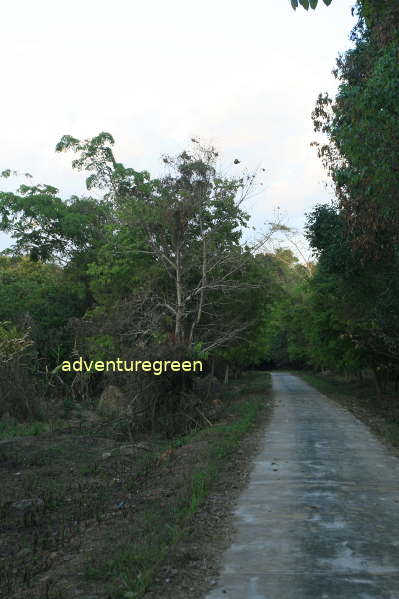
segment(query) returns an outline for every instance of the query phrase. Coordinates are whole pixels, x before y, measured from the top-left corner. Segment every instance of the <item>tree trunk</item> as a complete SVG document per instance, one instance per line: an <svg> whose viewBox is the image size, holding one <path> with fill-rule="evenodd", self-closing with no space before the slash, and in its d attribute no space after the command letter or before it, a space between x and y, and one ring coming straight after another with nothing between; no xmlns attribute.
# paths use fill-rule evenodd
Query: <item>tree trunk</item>
<svg viewBox="0 0 399 599"><path fill-rule="evenodd" d="M183 292L182 288L181 267L181 256L180 249L176 249L176 303L175 332L175 339L177 344L182 343L183 339Z"/></svg>
<svg viewBox="0 0 399 599"><path fill-rule="evenodd" d="M381 399L382 395L382 391L379 377L376 370L372 369L376 390L378 400L379 399Z"/></svg>
<svg viewBox="0 0 399 599"><path fill-rule="evenodd" d="M200 286L199 298L198 302L197 313L193 320L191 328L189 341L192 342L194 334L195 327L199 324L202 314L203 305L204 301L204 292L206 283L207 273L207 257L206 240L204 237L202 244L202 265L201 269L202 273L201 277ZM202 226L201 228L201 235L202 233Z"/></svg>
<svg viewBox="0 0 399 599"><path fill-rule="evenodd" d="M228 384L229 380L229 365L227 364L225 369L224 384Z"/></svg>

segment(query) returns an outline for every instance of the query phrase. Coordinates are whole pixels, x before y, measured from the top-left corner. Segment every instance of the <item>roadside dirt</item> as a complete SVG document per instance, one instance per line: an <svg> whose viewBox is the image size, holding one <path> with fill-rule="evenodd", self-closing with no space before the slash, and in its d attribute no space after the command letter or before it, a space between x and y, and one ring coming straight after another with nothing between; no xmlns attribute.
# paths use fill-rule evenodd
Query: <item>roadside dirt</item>
<svg viewBox="0 0 399 599"><path fill-rule="evenodd" d="M219 571L221 558L226 548L230 545L233 532L232 521L232 513L238 496L247 483L252 467L254 458L260 449L266 427L271 417L272 409L272 402L269 395L266 399L266 407L253 430L245 437L232 459L221 473L205 503L201 507L185 532L183 539L175 547L160 571L153 585L144 595L144 599L202 599L205 593L216 584Z"/></svg>
<svg viewBox="0 0 399 599"><path fill-rule="evenodd" d="M168 450L170 442L142 439L137 445L116 443L114 439L91 434L90 426L86 431L66 433L46 433L38 436L0 442L0 597L19 599L104 599L124 595L112 594L103 582L87 575L89 563L96 563L97 555L111 555L119 539L128 534L136 540L146 533L145 518L152 504L165 510L165 523L178 489L185 485L194 467L198 467L206 441L199 440ZM271 397L265 397L266 407L256 425L241 443L234 456L221 472L206 501L188 522L181 537L162 564L151 587L144 595L145 599L198 598L215 583L218 571L218 561L231 536L230 518L235 499L245 484L267 420L271 412Z"/></svg>

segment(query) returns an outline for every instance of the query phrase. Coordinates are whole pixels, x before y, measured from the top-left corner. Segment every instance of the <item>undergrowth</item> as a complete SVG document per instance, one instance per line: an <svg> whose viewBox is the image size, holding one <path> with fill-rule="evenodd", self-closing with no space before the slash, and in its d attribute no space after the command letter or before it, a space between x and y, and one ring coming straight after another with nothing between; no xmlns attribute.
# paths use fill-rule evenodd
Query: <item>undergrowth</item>
<svg viewBox="0 0 399 599"><path fill-rule="evenodd" d="M195 465L188 476L182 478L170 499L153 502L141 518L141 523L134 523L119 542L113 541L112 555L95 555L87 566L86 574L89 579L104 582L110 597L117 599L137 599L144 593L153 579L156 572L172 547L183 535L187 524L207 497L217 476L239 445L244 435L252 429L260 411L265 407L265 396L270 384L270 376L265 373L252 372L243 377L241 381L235 382L225 394L224 401L227 405L224 421L176 440L172 443L172 447L182 447L200 442L200 449L195 461Z"/></svg>

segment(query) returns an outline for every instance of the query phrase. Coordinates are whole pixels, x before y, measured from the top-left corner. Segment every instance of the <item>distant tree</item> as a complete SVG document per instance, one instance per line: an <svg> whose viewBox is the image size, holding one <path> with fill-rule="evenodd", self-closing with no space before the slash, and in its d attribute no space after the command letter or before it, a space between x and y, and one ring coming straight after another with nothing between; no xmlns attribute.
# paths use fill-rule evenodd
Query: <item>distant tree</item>
<svg viewBox="0 0 399 599"><path fill-rule="evenodd" d="M96 200L94 198L73 196L65 201L59 197L57 188L49 185L29 185L23 184L14 192L0 192L0 230L9 233L16 243L8 250L9 255L29 255L33 261L40 260L47 262L58 262L64 264L76 260L81 267L85 255L87 260L91 251L99 245L104 233L104 228L109 218L109 208L105 202Z"/></svg>

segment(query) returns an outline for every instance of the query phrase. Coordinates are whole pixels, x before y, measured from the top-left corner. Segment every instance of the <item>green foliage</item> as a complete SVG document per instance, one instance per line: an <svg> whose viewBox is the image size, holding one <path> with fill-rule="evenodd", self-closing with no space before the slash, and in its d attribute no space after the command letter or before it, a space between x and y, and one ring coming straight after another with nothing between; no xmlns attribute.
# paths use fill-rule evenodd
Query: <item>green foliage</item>
<svg viewBox="0 0 399 599"><path fill-rule="evenodd" d="M189 445L197 448L195 460L188 469L174 468L173 478L174 492L156 497L140 518L126 520L127 533L113 542L114 548L112 555L98 547L93 551L86 570L86 577L99 582L111 597L137 598L142 596L153 581L161 563L184 533L192 517L204 501L226 466L239 447L244 436L250 432L259 416L266 409L265 396L270 386L269 374L249 373L238 384L242 400L229 406L227 422L223 424L217 423L200 431L181 438L178 443L174 442L172 447ZM255 382L257 386L249 392L244 387ZM233 390L227 389L227 394L233 397ZM170 480L167 473L161 471L166 480Z"/></svg>
<svg viewBox="0 0 399 599"><path fill-rule="evenodd" d="M41 260L46 262L58 260L62 262L73 258L79 263L83 254L88 254L91 248L97 246L102 235L109 211L107 205L90 198L80 198L73 196L66 203L58 195L58 189L49 185L37 185L33 186L21 185L16 192L0 192L0 230L10 234L17 241L10 251L15 255L24 255L29 254L32 260Z"/></svg>
<svg viewBox="0 0 399 599"><path fill-rule="evenodd" d="M292 7L295 11L297 9L299 4L306 10L310 8L314 9L317 7L318 1L319 0L290 0L291 2ZM324 4L327 6L331 5L332 0L323 0Z"/></svg>
<svg viewBox="0 0 399 599"><path fill-rule="evenodd" d="M36 436L49 431L49 425L42 421L38 421L19 423L16 418L11 417L5 418L0 421L0 440L6 440L14 437L29 436Z"/></svg>
<svg viewBox="0 0 399 599"><path fill-rule="evenodd" d="M377 9L374 2L358 3L359 21L352 35L355 47L338 58L335 74L340 82L339 92L334 102L326 95L320 95L313 116L315 130L326 133L330 142L319 146L319 153L334 182L340 209L351 237L353 249L362 251L365 258L385 258L391 255L399 222L398 199L399 179L396 148L399 133L397 100L399 89L399 44L398 40L399 22L399 7L390 2L380 3L378 23L370 18L370 13Z"/></svg>
<svg viewBox="0 0 399 599"><path fill-rule="evenodd" d="M265 357L270 361L278 366L285 366L292 364L300 366L308 362L309 324L309 314L310 308L309 304L308 275L290 249L278 248L275 253L267 256L274 274L278 286L275 287L273 300L270 305L268 316L264 321Z"/></svg>
<svg viewBox="0 0 399 599"><path fill-rule="evenodd" d="M57 152L73 152L72 168L87 172L87 190L96 189L101 198L74 196L64 201L54 185L21 185L17 191L0 193L0 228L13 236L15 243L0 259L0 319L8 320L18 327L30 327L36 353L32 366L32 375L61 380L66 390L73 380L57 368L61 361L79 354L91 360L116 359L200 359L205 362L229 365L234 373L263 360L268 347L267 330L272 304L279 295L280 279L287 268L299 276L300 268L290 252L280 250L277 262L285 265L279 269L269 256L256 255L241 240L249 218L242 205L255 180L255 175L244 173L229 178L218 171L217 151L194 140L191 147L175 156L164 156L165 174L153 179L147 171L138 171L117 162L113 152L114 139L104 132L84 141L65 134L56 147ZM162 413L164 427L174 431L173 414L182 414L184 395L191 392L194 383L190 376L166 376L150 380L121 374L117 381L134 400L146 426ZM72 391L75 397L85 397L108 383L108 374L92 377L76 377Z"/></svg>
<svg viewBox="0 0 399 599"><path fill-rule="evenodd" d="M104 334L105 335L101 335L91 336L87 337L86 342L87 351L90 356L91 360L104 360L105 357L109 357L111 359L117 355L115 340L113 336Z"/></svg>
<svg viewBox="0 0 399 599"><path fill-rule="evenodd" d="M83 284L77 281L60 267L33 261L26 257L22 258L14 258L3 256L0 260L0 320L8 320L22 327L29 325L31 329L32 338L35 342L41 357L45 359L49 365L63 353L67 352L70 342L70 333L65 329L70 318L82 315L87 304L86 290Z"/></svg>
<svg viewBox="0 0 399 599"><path fill-rule="evenodd" d="M135 184L143 184L149 180L149 173L145 171L138 172L131 168L125 168L121 163L117 163L114 156L112 148L114 144L114 140L111 134L106 132L102 132L91 139L81 141L69 135L64 135L56 146L56 152L72 151L80 156L72 161L72 167L78 170L84 170L93 173L86 178L86 185L88 190L95 188L106 191L104 198L109 199L119 196L123 196Z"/></svg>
<svg viewBox="0 0 399 599"><path fill-rule="evenodd" d="M136 328L145 333L131 334L130 344L153 342L167 338L177 345L186 346L188 351L200 341L205 352L229 342L232 336L222 331L230 331L239 319L241 327L243 318L240 314L243 298L241 287L245 286L245 272L250 259L240 242L242 231L249 217L242 209L238 198L254 180L250 175L229 178L218 175L216 165L217 152L211 147L203 147L195 140L189 151L184 151L175 157L165 156L163 160L168 170L162 178L152 179L146 171L140 173L117 163L109 146L114 142L109 134L101 134L95 138L81 142L66 135L56 148L60 150L72 149L79 157L72 164L77 168L93 171L89 185L95 184L105 191L105 197L112 201L112 221L96 258L88 267L92 292L96 300L102 304L115 307L117 302L127 301L131 307L130 320L144 323ZM115 319L111 315L112 327L115 331ZM124 344L129 340L125 333Z"/></svg>
<svg viewBox="0 0 399 599"><path fill-rule="evenodd" d="M33 373L37 356L29 329L20 330L10 322L0 322L0 418L6 416L7 419L31 419L40 417L40 390L36 383Z"/></svg>
<svg viewBox="0 0 399 599"><path fill-rule="evenodd" d="M0 322L0 366L17 359L19 355L23 354L33 343L29 336L29 332L27 331L22 335L18 332L16 327L9 322Z"/></svg>
<svg viewBox="0 0 399 599"><path fill-rule="evenodd" d="M278 277L273 260L270 255L258 254L254 257L248 254L248 261L240 274L244 279L246 284L231 302L230 311L228 311L228 298L222 298L222 309L232 319L238 315L237 326L241 323L246 323L236 338L229 341L228 346L221 349L216 354L231 365L234 373L240 373L248 364L257 365L264 360L267 354L269 341L269 332L268 328L269 322L272 317L272 306L279 296L279 288Z"/></svg>
<svg viewBox="0 0 399 599"><path fill-rule="evenodd" d="M327 135L328 143L318 144L318 152L334 183L337 198L334 204L315 207L307 218L306 234L318 262L314 275L309 281L304 296L296 298L294 305L283 303L276 308L275 323L280 323L280 339L284 337L286 348L292 335L290 320L284 327L282 320L300 309L303 313L295 320L303 322L305 362L317 368L326 368L338 372L353 373L368 369L375 371L377 384L385 377L395 379L399 371L399 262L397 229L399 223L398 196L397 141L399 136L397 106L399 86L399 8L397 3L366 0L357 3L358 23L352 33L354 47L338 58L335 74L340 83L336 100L320 93L313 115L315 130ZM294 355L292 350L287 352L290 361Z"/></svg>
<svg viewBox="0 0 399 599"><path fill-rule="evenodd" d="M194 345L192 349L193 359L202 360L207 360L208 358L208 352L204 351L202 342L199 342Z"/></svg>

